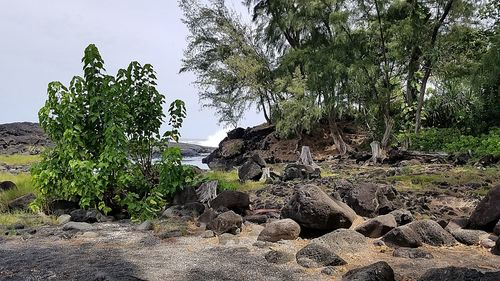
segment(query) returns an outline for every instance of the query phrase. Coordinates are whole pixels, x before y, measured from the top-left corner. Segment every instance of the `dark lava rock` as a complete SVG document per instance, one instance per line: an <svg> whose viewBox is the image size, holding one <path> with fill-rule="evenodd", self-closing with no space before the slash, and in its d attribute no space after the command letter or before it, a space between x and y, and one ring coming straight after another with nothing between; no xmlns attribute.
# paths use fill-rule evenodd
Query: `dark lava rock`
<svg viewBox="0 0 500 281"><path fill-rule="evenodd" d="M250 180L255 181L259 181L263 175L263 171L261 166L257 163L251 159L248 159L238 170L238 176L241 181L246 181Z"/></svg>
<svg viewBox="0 0 500 281"><path fill-rule="evenodd" d="M457 243L453 236L441 227L437 222L430 220L422 220L420 221L416 221L411 223L394 229L383 236L382 240L387 244L391 246L408 247L414 248L420 246L424 243L434 246L449 246Z"/></svg>
<svg viewBox="0 0 500 281"><path fill-rule="evenodd" d="M456 240L461 243L467 245L478 245L481 239L481 236L487 237L488 233L485 232L480 230L460 229L456 229L452 231L451 232L451 233Z"/></svg>
<svg viewBox="0 0 500 281"><path fill-rule="evenodd" d="M484 167L488 167L493 165L497 163L499 160L498 158L492 155L486 155L479 159L479 161L475 164L478 166Z"/></svg>
<svg viewBox="0 0 500 281"><path fill-rule="evenodd" d="M22 122L18 123L0 124L0 152L10 154L24 153L28 152L32 153L33 152L38 153L41 151L36 148L50 145L50 141L42 129L37 123ZM36 151L32 151L34 147Z"/></svg>
<svg viewBox="0 0 500 281"><path fill-rule="evenodd" d="M296 257L297 263L302 266L308 268L316 268L328 266L335 266L344 265L348 263L333 252L327 248L318 244L313 243L306 246L297 252Z"/></svg>
<svg viewBox="0 0 500 281"><path fill-rule="evenodd" d="M9 202L8 205L9 210L13 211L14 210L27 210L29 209L29 205L36 199L36 197L33 193L29 193L25 195L15 199Z"/></svg>
<svg viewBox="0 0 500 281"><path fill-rule="evenodd" d="M159 237L161 239L168 239L172 238L181 237L183 236L182 231L178 230L172 230L160 234Z"/></svg>
<svg viewBox="0 0 500 281"><path fill-rule="evenodd" d="M245 133L245 129L240 127L239 127L235 129L230 131L227 133L227 137L230 139L239 139L243 137Z"/></svg>
<svg viewBox="0 0 500 281"><path fill-rule="evenodd" d="M391 230L398 226L393 215L388 214L386 215L379 216L369 220L355 228L356 231L362 234L367 237L374 238L378 238L384 235Z"/></svg>
<svg viewBox="0 0 500 281"><path fill-rule="evenodd" d="M197 217L201 215L205 210L205 205L202 204L198 202L193 202L183 205L178 205L170 207L163 212L163 216L166 217L172 218L187 217Z"/></svg>
<svg viewBox="0 0 500 281"><path fill-rule="evenodd" d="M453 231L457 229L465 228L469 223L469 220L466 218L457 218L449 221L447 225L445 226L445 230L446 230L451 233Z"/></svg>
<svg viewBox="0 0 500 281"><path fill-rule="evenodd" d="M309 179L316 179L321 177L321 172L320 168L314 167L307 165L299 164L295 163L291 163L286 166L283 173L283 179L284 181L288 181L298 179L302 180Z"/></svg>
<svg viewBox="0 0 500 281"><path fill-rule="evenodd" d="M198 196L194 187L186 187L181 190L177 191L174 195L173 199L172 200L172 205L184 205L188 203L198 202Z"/></svg>
<svg viewBox="0 0 500 281"><path fill-rule="evenodd" d="M498 236L500 236L500 219L495 226L493 230L493 233L497 235Z"/></svg>
<svg viewBox="0 0 500 281"><path fill-rule="evenodd" d="M500 255L500 239L497 239L495 246L495 247L492 248L492 253L496 255Z"/></svg>
<svg viewBox="0 0 500 281"><path fill-rule="evenodd" d="M219 215L210 222L208 223L207 228L208 230L212 230L218 235L225 233L230 233L234 234L241 228L243 221L242 217L232 211L228 211Z"/></svg>
<svg viewBox="0 0 500 281"><path fill-rule="evenodd" d="M492 231L495 225L500 219L500 184L499 186L493 187L483 199L479 203L471 214L469 222L469 227L475 229L479 229L487 231Z"/></svg>
<svg viewBox="0 0 500 281"><path fill-rule="evenodd" d="M76 222L83 222L90 223L103 222L108 220L109 219L97 210L95 209L83 210L85 209L78 209L76 210L75 210L70 213L71 219L71 221Z"/></svg>
<svg viewBox="0 0 500 281"><path fill-rule="evenodd" d="M329 276L333 276L337 271L335 267L332 266L328 266L324 268L321 272L321 273Z"/></svg>
<svg viewBox="0 0 500 281"><path fill-rule="evenodd" d="M343 196L345 202L359 215L372 218L378 215L382 215L387 214L396 209L394 202L397 198L397 192L393 187L368 183L362 183L357 185L356 185Z"/></svg>
<svg viewBox="0 0 500 281"><path fill-rule="evenodd" d="M265 215L257 214L259 215L249 215L244 217L244 221L247 221L253 223L259 224L263 224L267 222L269 216Z"/></svg>
<svg viewBox="0 0 500 281"><path fill-rule="evenodd" d="M285 219L281 220L273 221L266 225L259 235L257 240L259 241L276 242L282 240L294 240L298 238L301 231L300 225L294 221L290 219Z"/></svg>
<svg viewBox="0 0 500 281"><path fill-rule="evenodd" d="M479 271L475 269L468 268L454 267L446 267L444 268L436 268L430 269L423 274L418 280L421 281L493 281L500 280L500 272L492 272L484 273Z"/></svg>
<svg viewBox="0 0 500 281"><path fill-rule="evenodd" d="M398 226L401 226L410 223L414 221L414 218L411 212L407 210L398 209L391 212L389 213L392 215L393 215L396 221Z"/></svg>
<svg viewBox="0 0 500 281"><path fill-rule="evenodd" d="M342 281L394 281L395 279L393 270L386 261L380 261L379 262L363 267L355 269L349 271L342 277Z"/></svg>
<svg viewBox="0 0 500 281"><path fill-rule="evenodd" d="M394 250L393 255L394 257L398 257L412 259L420 259L418 258L425 259L432 259L434 258L432 254L423 250L414 248L408 248L402 247Z"/></svg>
<svg viewBox="0 0 500 281"><path fill-rule="evenodd" d="M4 191L14 189L18 188L17 187L15 183L11 181L1 181L0 184L0 191Z"/></svg>
<svg viewBox="0 0 500 281"><path fill-rule="evenodd" d="M284 264L289 262L293 260L294 259L294 255L290 253L283 251L275 250L271 250L265 254L265 258L269 263L280 264Z"/></svg>
<svg viewBox="0 0 500 281"><path fill-rule="evenodd" d="M331 231L340 228L349 228L357 217L355 212L344 203L330 197L318 187L313 185L307 185L301 187L295 191L295 193L289 202L282 209L281 214L283 218L289 218L297 222L302 227L311 229Z"/></svg>
<svg viewBox="0 0 500 281"><path fill-rule="evenodd" d="M210 208L206 208L204 212L198 218L198 222L200 223L207 224L217 217L218 213L214 211L214 210Z"/></svg>
<svg viewBox="0 0 500 281"><path fill-rule="evenodd" d="M223 207L236 212L242 215L245 211L250 209L250 202L249 195L243 192L226 190L220 193L215 199L210 202L210 206L215 210L217 210Z"/></svg>

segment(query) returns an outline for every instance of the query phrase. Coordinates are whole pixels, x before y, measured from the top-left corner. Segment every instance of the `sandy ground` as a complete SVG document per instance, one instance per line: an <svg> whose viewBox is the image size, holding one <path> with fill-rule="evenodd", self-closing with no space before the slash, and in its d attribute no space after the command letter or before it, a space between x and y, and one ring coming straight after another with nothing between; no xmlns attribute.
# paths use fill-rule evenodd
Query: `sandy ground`
<svg viewBox="0 0 500 281"><path fill-rule="evenodd" d="M151 232L136 231L128 224L96 224L96 230L86 233L77 233L63 232L60 227L44 227L38 230L37 234L1 238L0 243L0 280L177 280L181 281L196 280L284 280L340 280L342 275L350 269L385 260L393 267L398 280L415 280L429 268L451 266L469 267L487 271L500 270L500 257L492 255L484 248L460 246L444 248L423 247L434 255L435 259L408 259L392 257L392 249L372 246L371 241L359 251L345 251L338 254L348 262L347 266L336 267L336 273L332 276L321 274L321 269L304 269L294 261L281 265L269 264L264 257L265 253L271 249L277 249L295 253L310 241L300 239L292 242L277 243L261 248L253 246L256 240L259 228L247 227L238 237L239 242L221 246L217 238L204 239L197 235L161 240Z"/></svg>

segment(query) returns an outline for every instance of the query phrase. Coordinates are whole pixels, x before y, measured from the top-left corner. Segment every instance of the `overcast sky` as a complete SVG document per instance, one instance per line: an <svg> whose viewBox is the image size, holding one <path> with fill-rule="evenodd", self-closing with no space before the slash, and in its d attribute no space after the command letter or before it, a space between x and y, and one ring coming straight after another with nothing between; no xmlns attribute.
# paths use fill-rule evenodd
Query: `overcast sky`
<svg viewBox="0 0 500 281"><path fill-rule="evenodd" d="M62 81L66 86L74 75L82 73L80 61L86 46L91 43L96 44L104 59L108 73L115 75L117 69L126 67L130 61L136 60L142 63L151 63L158 73L159 91L166 95L169 102L178 98L182 99L187 103L188 117L182 130L184 138L206 138L220 131L214 112L200 106L196 89L192 84L195 77L191 74L178 74L186 42L187 30L181 21L182 14L175 0L150 0L146 1L126 0L1 0L0 19L0 123L23 121L38 121L37 112L46 99L47 84L52 81ZM241 126L250 126L262 122L262 117L250 111ZM228 4L243 13L247 12L240 4L241 0L227 0Z"/></svg>

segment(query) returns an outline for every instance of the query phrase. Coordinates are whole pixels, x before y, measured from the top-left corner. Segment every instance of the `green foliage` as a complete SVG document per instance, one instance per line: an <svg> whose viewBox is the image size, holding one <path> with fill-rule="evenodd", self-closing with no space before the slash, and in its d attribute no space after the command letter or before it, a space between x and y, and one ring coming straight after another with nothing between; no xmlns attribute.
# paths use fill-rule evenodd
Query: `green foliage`
<svg viewBox="0 0 500 281"><path fill-rule="evenodd" d="M500 129L492 129L489 134L480 136L464 135L457 129L441 129L431 128L423 131L418 135L411 135L411 148L426 151L442 151L450 153L471 153L475 158L487 155L500 156Z"/></svg>
<svg viewBox="0 0 500 281"><path fill-rule="evenodd" d="M106 213L115 208L126 207L134 217L151 216L163 205L166 194L162 193L165 189L176 190L185 182L185 174L160 174L160 186L153 164L153 148L165 149L169 140L179 140L179 130L186 115L184 103L176 100L170 107L170 124L174 128L161 137L159 131L164 115L162 109L165 97L156 90L156 76L152 66L132 62L127 69L120 69L116 77L105 74L104 63L95 45L89 45L82 60L84 77L74 76L68 88L58 81L50 83L48 89L48 99L39 113L40 124L55 145L44 152L41 162L33 167L32 173L39 194L37 205L41 206L44 201L55 199L77 200L82 208L97 208ZM161 172L168 168L173 170L182 168L179 158L168 157L163 159L156 165Z"/></svg>

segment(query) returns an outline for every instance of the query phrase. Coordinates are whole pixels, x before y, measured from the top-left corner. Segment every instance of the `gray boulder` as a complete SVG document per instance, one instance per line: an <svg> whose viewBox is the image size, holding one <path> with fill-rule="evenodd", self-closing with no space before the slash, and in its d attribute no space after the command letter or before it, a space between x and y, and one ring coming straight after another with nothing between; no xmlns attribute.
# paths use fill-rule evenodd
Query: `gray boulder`
<svg viewBox="0 0 500 281"><path fill-rule="evenodd" d="M420 246L424 243L434 246L447 246L454 245L456 242L455 238L441 227L437 222L430 220L423 220L419 221L416 221L400 227L395 228L382 237L382 240L387 244L391 246L408 247L414 248Z"/></svg>
<svg viewBox="0 0 500 281"><path fill-rule="evenodd" d="M420 249L414 248L408 248L402 247L394 250L393 255L395 257L405 258L410 259L432 259L434 258L432 254L426 251Z"/></svg>
<svg viewBox="0 0 500 281"><path fill-rule="evenodd" d="M492 272L484 273L475 269L467 268L455 267L451 266L451 267L440 268L436 268L430 269L423 274L418 280L421 281L459 281L463 280L466 281L470 280L485 281L493 281L500 280L500 272Z"/></svg>
<svg viewBox="0 0 500 281"><path fill-rule="evenodd" d="M243 192L227 190L222 192L214 199L210 202L210 206L215 210L219 210L220 208L232 210L242 215L245 211L250 209L250 202L249 195Z"/></svg>
<svg viewBox="0 0 500 281"><path fill-rule="evenodd" d="M390 212L390 214L393 215L396 221L398 226L401 226L410 223L414 221L414 218L410 211L401 209L400 209Z"/></svg>
<svg viewBox="0 0 500 281"><path fill-rule="evenodd" d="M367 248L369 244L369 239L357 232L353 230L347 229L338 229L334 231L319 237L312 240L311 243L315 243L324 246L328 248L334 252L340 252L344 251L349 252L358 252L363 250Z"/></svg>
<svg viewBox="0 0 500 281"><path fill-rule="evenodd" d="M495 247L492 248L492 253L496 255L500 255L500 239L497 239L496 244L495 242Z"/></svg>
<svg viewBox="0 0 500 281"><path fill-rule="evenodd" d="M342 277L342 281L394 281L395 279L393 270L386 261L380 261L379 262L363 267L355 269L349 271Z"/></svg>
<svg viewBox="0 0 500 281"><path fill-rule="evenodd" d="M294 221L290 219L282 219L284 220L279 220L268 223L258 237L258 241L276 242L282 240L294 240L298 238L301 230L299 225Z"/></svg>
<svg viewBox="0 0 500 281"><path fill-rule="evenodd" d="M392 187L384 185L377 185L369 183L363 183L356 185L351 189L343 196L344 200L358 215L372 218L381 215L387 214L396 209L394 202L397 200L397 191Z"/></svg>
<svg viewBox="0 0 500 281"><path fill-rule="evenodd" d="M318 268L328 266L335 266L344 265L348 263L333 252L327 248L318 244L313 243L306 246L297 252L296 257L297 263L302 266L308 268Z"/></svg>
<svg viewBox="0 0 500 281"><path fill-rule="evenodd" d="M107 220L109 219L96 209L92 209L86 210L82 209L78 209L73 211L70 213L71 219L71 221L76 222L84 222L91 223L102 222L109 221Z"/></svg>
<svg viewBox="0 0 500 281"><path fill-rule="evenodd" d="M493 230L493 233L498 236L500 236L500 219L495 226Z"/></svg>
<svg viewBox="0 0 500 281"><path fill-rule="evenodd" d="M8 208L10 211L19 210L27 210L29 209L29 205L36 199L36 197L33 193L29 193L25 195L24 195L13 200L8 203Z"/></svg>
<svg viewBox="0 0 500 281"><path fill-rule="evenodd" d="M241 228L243 221L242 217L232 211L228 211L223 213L219 215L210 222L208 223L207 228L208 230L212 230L218 235L225 233L229 233L236 234Z"/></svg>
<svg viewBox="0 0 500 281"><path fill-rule="evenodd" d="M5 191L13 189L16 189L17 187L15 183L11 181L1 181L0 184L0 191Z"/></svg>
<svg viewBox="0 0 500 281"><path fill-rule="evenodd" d="M361 225L355 228L356 231L362 234L367 237L374 238L378 238L384 235L391 230L397 227L397 223L393 215L389 214L376 217L367 221Z"/></svg>
<svg viewBox="0 0 500 281"><path fill-rule="evenodd" d="M137 230L142 231L146 231L153 230L154 226L152 222L148 220L146 220L136 227Z"/></svg>
<svg viewBox="0 0 500 281"><path fill-rule="evenodd" d="M444 229L451 233L453 231L459 229L464 228L469 224L469 220L466 218L457 218L450 220Z"/></svg>
<svg viewBox="0 0 500 281"><path fill-rule="evenodd" d="M68 222L63 226L63 230L66 231L71 231L71 230L84 232L93 230L94 229L92 225L88 223L82 222Z"/></svg>
<svg viewBox="0 0 500 281"><path fill-rule="evenodd" d="M456 240L461 243L467 245L478 245L480 242L481 238L486 238L489 234L485 232L480 230L460 229L461 228L451 231L451 233Z"/></svg>
<svg viewBox="0 0 500 281"><path fill-rule="evenodd" d="M238 176L241 181L249 181L247 180L255 181L259 181L263 175L263 171L261 166L257 163L251 159L248 159L238 170Z"/></svg>
<svg viewBox="0 0 500 281"><path fill-rule="evenodd" d="M356 213L344 203L330 197L318 187L313 185L306 185L297 190L289 202L285 205L281 211L282 218L289 218L297 222L301 227L309 229L331 231L339 228L349 228L354 220L356 219Z"/></svg>
<svg viewBox="0 0 500 281"><path fill-rule="evenodd" d="M491 232L500 219L500 185L491 189L485 197L481 200L472 213L470 217L469 223L469 227L475 229L479 229Z"/></svg>
<svg viewBox="0 0 500 281"><path fill-rule="evenodd" d="M321 178L321 172L320 168L302 164L295 163L291 163L286 166L283 173L283 180L285 181L289 181L298 179L300 180Z"/></svg>
<svg viewBox="0 0 500 281"><path fill-rule="evenodd" d="M60 215L57 219L57 221L59 225L63 225L71 221L71 216L66 214L62 214L64 215Z"/></svg>
<svg viewBox="0 0 500 281"><path fill-rule="evenodd" d="M265 258L269 263L280 264L284 264L289 262L293 260L295 256L291 253L283 251L275 250L271 250L265 254Z"/></svg>

